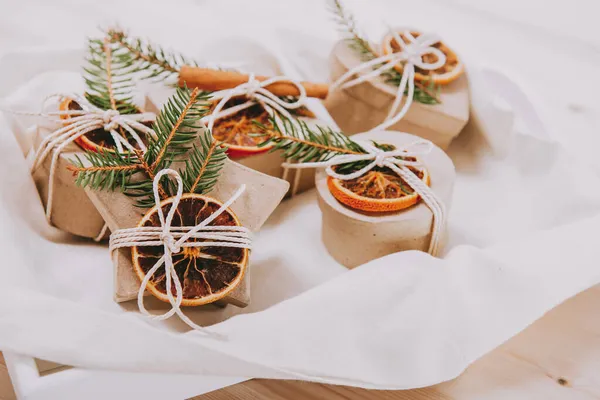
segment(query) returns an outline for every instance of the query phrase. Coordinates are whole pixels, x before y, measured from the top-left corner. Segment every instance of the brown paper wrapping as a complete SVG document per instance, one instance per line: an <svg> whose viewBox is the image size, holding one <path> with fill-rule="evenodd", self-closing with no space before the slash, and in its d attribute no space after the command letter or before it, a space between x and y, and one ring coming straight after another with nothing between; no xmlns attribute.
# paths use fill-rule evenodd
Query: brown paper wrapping
<svg viewBox="0 0 600 400"><path fill-rule="evenodd" d="M231 207L243 225L252 231L258 230L281 201L288 189L289 184L285 181L259 173L237 163L227 160L219 178L219 182L208 195L220 201L227 201L237 190L241 184L246 184L246 190ZM104 191L94 191L86 188L87 194L106 221L111 230L136 227L146 210L135 207L135 198L128 197L120 192ZM123 248L113 252L112 257L114 269L114 295L115 301L120 302L136 299L140 286L140 281L133 269L131 261L131 249ZM241 307L248 306L250 299L250 291L249 274L247 270L245 277L236 289L228 296L219 302L223 304L231 304Z"/></svg>
<svg viewBox="0 0 600 400"><path fill-rule="evenodd" d="M380 257L400 251L413 250L427 251L430 240L433 214L423 201L405 210L393 213L382 214L358 212L339 203L330 192L327 186L327 176L323 169L317 172L316 183L319 205L323 215L322 228L323 241L331 256L341 264L349 268L353 268ZM428 169L431 177L431 188L445 204L447 213L450 208L455 176L455 171L452 161L440 148L434 147L430 154L419 157ZM380 143L388 143L398 146L412 142L416 137L406 133L390 131L380 131L353 136L353 139L374 140ZM446 241L445 234L441 245Z"/></svg>
<svg viewBox="0 0 600 400"><path fill-rule="evenodd" d="M50 223L57 228L75 235L90 238L96 238L100 233L104 225L104 220L82 188L76 186L73 173L66 168L76 156L84 157L84 153L76 144L70 144L59 156L56 167L54 178L53 202ZM37 169L31 172L43 205L46 209L48 201L49 175L52 153L50 153ZM38 148L45 137L53 131L44 127L38 127L34 139L34 149Z"/></svg>
<svg viewBox="0 0 600 400"><path fill-rule="evenodd" d="M408 132L429 140L442 149L446 149L467 123L469 116L469 95L467 78L464 73L458 80L443 86L439 96L441 104L429 105L413 102L408 112L402 120L392 126L389 130ZM347 134L353 134L370 130L384 121L395 98L396 87L387 84L381 76L370 81L362 83L347 89L331 91L324 103L327 109L340 128ZM362 63L360 56L357 52L349 47L347 42L341 40L334 47L330 56L330 76L333 82L350 69Z"/></svg>
<svg viewBox="0 0 600 400"><path fill-rule="evenodd" d="M104 220L84 190L76 185L73 173L66 168L77 155L83 161L86 153L77 145L72 143L63 150L58 159L55 172L53 203L51 217L51 224L59 229L75 235L93 239L97 239L104 225ZM47 207L49 183L49 175L52 153L50 153L39 167L31 173L44 207ZM61 128L59 124L44 121L45 125L36 126L36 131L33 137L33 145L29 153L29 158L33 156L45 138L55 130ZM148 98L141 98L139 102L146 111L158 113L157 109ZM49 105L48 110L54 111L58 109L58 104ZM107 231L101 239L108 239L111 231Z"/></svg>

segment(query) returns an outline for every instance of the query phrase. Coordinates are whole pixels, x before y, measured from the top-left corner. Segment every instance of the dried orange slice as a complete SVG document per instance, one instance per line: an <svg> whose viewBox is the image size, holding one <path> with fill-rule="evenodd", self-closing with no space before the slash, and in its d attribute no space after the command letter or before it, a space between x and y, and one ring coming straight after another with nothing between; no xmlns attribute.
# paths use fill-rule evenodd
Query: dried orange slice
<svg viewBox="0 0 600 400"><path fill-rule="evenodd" d="M260 123L267 128L272 126L269 115L259 103L230 116L218 119L215 122L212 132L213 137L227 146L227 152L230 158L239 158L266 152L272 148L272 144L261 147L258 146L268 138L260 136L252 136L252 133L257 133L258 129L254 122ZM245 99L231 99L226 104L223 110L244 103ZM213 107L217 104L214 102Z"/></svg>
<svg viewBox="0 0 600 400"><path fill-rule="evenodd" d="M225 297L234 290L244 277L249 257L249 250L241 248L213 247L183 247L181 251L172 255L173 264L183 288L183 306L197 306L211 303ZM195 226L220 208L222 204L216 200L205 196L194 194L184 194L179 203L172 222L172 226ZM132 259L133 267L141 282L147 273L164 254L164 246L143 247L132 246ZM149 292L162 301L169 302L166 290L166 280L164 268L159 268L150 279L147 288ZM231 210L227 209L208 225L213 226L241 226L238 218ZM157 205L146 213L137 227L160 227ZM174 198L170 198L162 201L160 205L165 216L169 211ZM175 296L175 285L172 281L172 292ZM189 239L195 241L201 241L204 239Z"/></svg>
<svg viewBox="0 0 600 400"><path fill-rule="evenodd" d="M435 70L425 70L415 67L415 80L426 82L432 81L436 84L444 85L456 80L464 71L464 66L462 62L458 57L457 54L442 42L438 42L431 46L437 48L445 54L446 58L445 64L441 67ZM401 47L391 33L384 37L382 44L382 50L385 55L401 51ZM437 62L437 56L433 54L427 54L422 57L423 61L432 62ZM402 74L403 68L403 64L398 64L393 67ZM409 42L403 32L399 31L398 34L405 42ZM411 31L411 34L416 38L421 35L419 32Z"/></svg>
<svg viewBox="0 0 600 400"><path fill-rule="evenodd" d="M386 167L381 168L377 167L360 177L352 180L341 180L329 176L327 182L329 190L336 199L343 204L353 209L374 213L398 211L409 207L415 204L419 201L419 195L399 176L393 171ZM419 171L412 169L417 175L421 179L428 185L430 185L430 178L427 170Z"/></svg>
<svg viewBox="0 0 600 400"><path fill-rule="evenodd" d="M87 150L96 152L105 151L114 151L116 147L110 133L102 129L97 129L87 133L74 140L74 142L84 149ZM59 111L76 110L82 110L81 106L74 100L66 97L59 105ZM67 120L71 117L67 115L61 115L61 119ZM131 140L132 145L137 148L137 144L135 140ZM129 137L129 133L125 132L124 133ZM142 141L145 135L141 135Z"/></svg>
<svg viewBox="0 0 600 400"><path fill-rule="evenodd" d="M273 145L258 146L268 139L266 136L253 136L252 134L260 131L254 122L262 124L268 129L272 127L270 116L260 104L255 104L250 107L232 115L224 118L217 119L214 124L212 134L215 139L227 145L229 158L239 158L266 152L271 149ZM315 117L308 109L302 107L293 111L293 114L298 116ZM236 98L227 102L223 110L244 103L246 100L242 98ZM214 102L213 107L217 104Z"/></svg>

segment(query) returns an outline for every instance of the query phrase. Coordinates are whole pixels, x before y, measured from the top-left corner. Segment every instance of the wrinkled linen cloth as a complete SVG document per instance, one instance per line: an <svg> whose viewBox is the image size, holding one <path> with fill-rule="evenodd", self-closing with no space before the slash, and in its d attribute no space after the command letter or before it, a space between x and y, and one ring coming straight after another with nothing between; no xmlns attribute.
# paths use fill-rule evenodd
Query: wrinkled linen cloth
<svg viewBox="0 0 600 400"><path fill-rule="evenodd" d="M0 348L74 366L114 370L297 379L381 389L403 389L429 385L454 378L468 366L568 298L600 282L598 232L600 228L600 178L588 158L589 146L582 146L583 132L574 133L578 146L552 139L559 136L545 128L529 101L516 84L497 71L476 66L478 51L486 55L482 41L492 39L484 34L469 45L462 40L459 11L455 12L454 28L440 18L438 31L459 49L462 43L468 56L472 100L471 123L447 151L456 165L457 177L449 220L450 244L441 260L417 251L393 254L348 271L330 258L320 239L321 218L313 191L283 202L256 238L252 256L252 302L249 308L186 310L194 320L227 337L224 341L208 338L199 332L188 332L176 318L158 324L141 317L135 304L118 305L112 301L112 266L106 246L76 239L48 227L25 159L11 128L6 123L0 127L0 186L0 240L3 256L0 285ZM225 13L231 2L197 2L180 2L178 10L212 16L203 24L184 26L161 8L143 7L143 15L133 13L141 3L124 3L119 21L134 31L193 55L231 61L253 59L235 39L215 39L207 45L195 38L219 24L219 15L233 18L226 35L246 35L245 41L260 40L293 75L318 81L327 78L327 56L336 35L320 2L234 2L240 14ZM49 69L78 71L72 52L47 49L7 54L0 59L0 97L6 97L35 76ZM109 3L84 6L95 16L78 16L69 27L52 20L57 43L80 43L98 22L112 22ZM268 18L272 25L251 23L250 14L264 19L264 11L282 18ZM424 16L410 10L411 26L425 20ZM57 2L56 18L68 6ZM310 27L296 21L310 15ZM158 20L169 29L152 30ZM392 2L376 2L378 10Z"/></svg>

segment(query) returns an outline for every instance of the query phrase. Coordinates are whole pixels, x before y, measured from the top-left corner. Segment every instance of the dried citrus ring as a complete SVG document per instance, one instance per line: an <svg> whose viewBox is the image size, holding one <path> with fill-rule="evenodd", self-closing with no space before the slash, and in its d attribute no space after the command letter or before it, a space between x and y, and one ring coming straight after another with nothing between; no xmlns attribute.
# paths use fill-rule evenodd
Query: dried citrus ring
<svg viewBox="0 0 600 400"><path fill-rule="evenodd" d="M272 144L258 147L260 144L267 140L267 137L259 136L254 136L251 134L259 132L255 123L259 123L268 128L272 127L270 117L266 110L258 103L246 109L240 111L230 116L217 119L214 124L212 134L215 139L225 144L228 148L228 155L232 158L239 158L266 152L272 148ZM293 111L293 114L298 116L315 117L308 109L302 107ZM224 110L231 107L244 103L246 100L242 98L235 98L226 103ZM212 107L218 103L216 101Z"/></svg>
<svg viewBox="0 0 600 400"><path fill-rule="evenodd" d="M415 66L415 80L426 82L432 81L436 84L445 85L455 80L464 72L464 65L455 52L448 47L442 42L437 42L431 46L438 49L444 53L446 57L446 61L443 66L435 70L425 70ZM401 51L401 47L391 33L383 38L382 46L382 50L385 55ZM432 63L437 61L437 56L433 54L427 54L422 57L423 61ZM400 63L393 67L401 74L404 66ZM409 41L402 31L398 31L398 35L406 42ZM420 36L420 32L413 31L409 32L416 38Z"/></svg>
<svg viewBox="0 0 600 400"><path fill-rule="evenodd" d="M74 142L84 149L95 152L106 151L114 151L116 147L113 139L109 132L101 128L99 128L83 135L74 140ZM65 98L59 105L59 111L76 110L82 110L81 106L74 100L70 98ZM61 119L67 120L71 117L67 115L61 115ZM137 142L132 140L131 142L133 146L137 148ZM129 134L125 132L125 133L129 139ZM145 137L141 134L142 140Z"/></svg>
<svg viewBox="0 0 600 400"><path fill-rule="evenodd" d="M225 144L228 148L227 153L232 158L238 158L263 153L274 147L271 145L259 147L259 145L268 139L260 136L252 136L252 133L257 133L258 129L254 122L256 122L268 127L272 126L269 115L259 103L230 116L217 119L213 127L212 134L215 139ZM241 104L246 101L239 99L232 99L226 103L224 110L230 107ZM217 103L216 101L213 106Z"/></svg>
<svg viewBox="0 0 600 400"><path fill-rule="evenodd" d="M244 248L216 247L182 247L181 251L172 255L173 264L183 288L183 306L197 306L211 303L225 297L234 290L244 277L248 261L249 250ZM194 194L184 194L177 207L171 226L194 226L207 218L220 208L222 204L216 200L205 196ZM132 258L133 268L141 281L147 273L164 254L164 246L143 247L132 246ZM148 291L162 301L169 302L166 290L166 280L164 268L159 268L152 276L147 286ZM212 226L240 226L239 220L231 210L227 209L208 225ZM155 206L146 213L137 227L161 227L157 211L159 206ZM165 216L169 212L173 198L161 201L160 205ZM172 281L172 292L175 296L175 285ZM201 241L205 240L193 238L189 241Z"/></svg>
<svg viewBox="0 0 600 400"><path fill-rule="evenodd" d="M377 167L364 175L358 178L350 180L341 180L329 176L327 182L329 190L336 199L343 204L353 209L370 212L391 212L405 209L415 204L419 201L419 195L399 176L393 171L386 167L381 168ZM420 171L410 168L414 173L428 185L430 185L430 178L427 170Z"/></svg>

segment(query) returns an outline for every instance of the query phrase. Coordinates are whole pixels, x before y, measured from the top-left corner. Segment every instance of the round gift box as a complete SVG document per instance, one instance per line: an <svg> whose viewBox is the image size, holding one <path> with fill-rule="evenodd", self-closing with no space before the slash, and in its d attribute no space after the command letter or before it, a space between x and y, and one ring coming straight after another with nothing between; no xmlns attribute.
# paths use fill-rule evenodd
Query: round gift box
<svg viewBox="0 0 600 400"><path fill-rule="evenodd" d="M319 205L322 212L322 235L323 241L330 255L341 264L349 268L353 268L380 257L400 251L413 250L427 251L430 242L433 213L422 200L412 207L394 213L369 213L356 211L338 202L330 192L327 185L327 173L323 170L319 170L316 175L316 184ZM431 153L418 157L430 173L431 182L430 187L446 207L446 212L449 212L455 178L455 170L452 161L439 147L433 146ZM394 131L377 131L353 136L353 140L372 141L390 144L400 147L420 139L412 134ZM442 246L446 239L446 232L444 227Z"/></svg>

